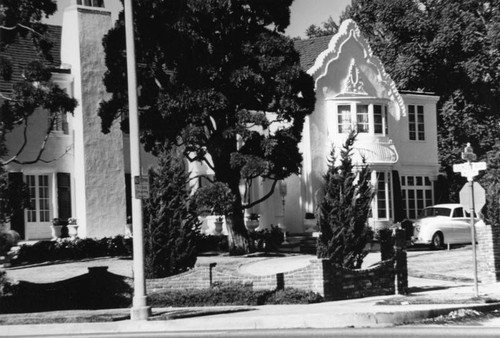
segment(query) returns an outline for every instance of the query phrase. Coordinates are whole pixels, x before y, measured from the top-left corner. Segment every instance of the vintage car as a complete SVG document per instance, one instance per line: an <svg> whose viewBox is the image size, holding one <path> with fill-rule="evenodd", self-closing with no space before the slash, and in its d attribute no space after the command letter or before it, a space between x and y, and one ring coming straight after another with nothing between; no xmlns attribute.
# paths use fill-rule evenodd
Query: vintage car
<svg viewBox="0 0 500 338"><path fill-rule="evenodd" d="M465 210L461 204L440 204L424 208L414 223L414 230L412 240L413 244L424 244L429 245L434 248L440 248L447 244L463 244L472 243L472 239L470 219L470 213ZM480 221L476 215L474 222Z"/></svg>

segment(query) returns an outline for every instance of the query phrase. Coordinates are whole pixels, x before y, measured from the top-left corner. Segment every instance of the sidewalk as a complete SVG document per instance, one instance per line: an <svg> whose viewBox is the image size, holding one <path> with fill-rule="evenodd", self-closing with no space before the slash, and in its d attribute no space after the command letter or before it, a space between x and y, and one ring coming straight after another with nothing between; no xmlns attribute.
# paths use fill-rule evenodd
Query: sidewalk
<svg viewBox="0 0 500 338"><path fill-rule="evenodd" d="M252 307L240 307L247 311L160 321L132 321L128 320L115 322L97 323L50 324L34 325L13 325L0 327L0 337L14 337L30 334L34 336L63 335L73 331L79 334L129 332L161 332L257 329L335 328L348 327L381 327L415 321L448 313L456 309L471 308L481 311L500 307L500 303L484 304L429 304L377 305L378 302L394 298L393 295L350 300L338 301L306 305L271 305ZM423 297L453 300L462 299L471 299L474 295L474 288L472 284L460 284L444 281L409 278L410 289L426 288L425 290L412 293L409 297ZM500 283L485 285L479 285L479 292L481 296L500 299ZM162 312L167 309L153 309L153 314ZM169 313L177 309L168 308Z"/></svg>

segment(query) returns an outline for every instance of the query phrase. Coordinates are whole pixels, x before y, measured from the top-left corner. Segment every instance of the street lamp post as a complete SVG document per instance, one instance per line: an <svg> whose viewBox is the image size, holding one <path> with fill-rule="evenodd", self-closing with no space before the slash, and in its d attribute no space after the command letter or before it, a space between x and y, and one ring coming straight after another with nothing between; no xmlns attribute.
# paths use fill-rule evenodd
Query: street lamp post
<svg viewBox="0 0 500 338"><path fill-rule="evenodd" d="M135 49L133 23L133 13L132 0L125 0L124 4L126 43L127 67L129 109L130 141L130 154L132 187L134 187L134 178L140 175L141 168L140 161L139 127L138 116L137 89L136 72ZM133 235L133 262L134 290L133 303L131 311L131 320L147 320L151 312L151 308L147 306L144 266L143 222L142 203L141 199L137 198L135 189L132 189L132 213Z"/></svg>

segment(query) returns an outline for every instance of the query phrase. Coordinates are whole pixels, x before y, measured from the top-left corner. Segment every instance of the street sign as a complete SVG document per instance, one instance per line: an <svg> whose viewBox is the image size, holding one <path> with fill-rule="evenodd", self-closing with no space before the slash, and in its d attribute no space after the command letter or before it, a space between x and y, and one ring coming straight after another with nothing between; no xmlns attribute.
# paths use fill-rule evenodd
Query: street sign
<svg viewBox="0 0 500 338"><path fill-rule="evenodd" d="M147 176L134 176L135 196L136 199L146 199L150 197L149 177Z"/></svg>
<svg viewBox="0 0 500 338"><path fill-rule="evenodd" d="M457 164L453 165L453 171L456 172L460 172L462 176L467 178L469 180L467 181L472 181L474 177L478 175L480 170L486 170L487 166L486 162L466 162L468 163Z"/></svg>
<svg viewBox="0 0 500 338"><path fill-rule="evenodd" d="M460 191L460 204L467 210L471 210L473 207L476 212L480 211L485 204L486 203L485 192L484 188L477 182L473 182L473 195L471 189L471 183L466 183ZM472 198L474 202L473 206Z"/></svg>

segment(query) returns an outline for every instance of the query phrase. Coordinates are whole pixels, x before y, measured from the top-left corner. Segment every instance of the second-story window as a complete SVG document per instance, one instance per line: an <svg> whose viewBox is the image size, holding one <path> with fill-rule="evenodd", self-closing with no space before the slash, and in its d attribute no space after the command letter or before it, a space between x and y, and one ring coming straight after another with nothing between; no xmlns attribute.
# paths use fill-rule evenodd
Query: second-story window
<svg viewBox="0 0 500 338"><path fill-rule="evenodd" d="M77 0L77 3L78 5L82 5L90 7L96 7L103 8L104 6L104 1L102 0Z"/></svg>
<svg viewBox="0 0 500 338"><path fill-rule="evenodd" d="M335 127L338 133L347 133L354 130L362 134L374 134L382 136L388 135L388 116L387 105L374 103L366 103L362 102L344 102L336 104L336 125Z"/></svg>
<svg viewBox="0 0 500 338"><path fill-rule="evenodd" d="M421 141L425 140L424 119L424 107L421 105L409 105L408 108L409 130L409 140L417 140Z"/></svg>
<svg viewBox="0 0 500 338"><path fill-rule="evenodd" d="M341 133L348 133L351 129L352 125L351 124L351 114L350 105L339 105L338 108L338 132Z"/></svg>
<svg viewBox="0 0 500 338"><path fill-rule="evenodd" d="M359 105L358 103L357 108L356 115L357 129L358 133L368 133L369 131L369 120L368 105Z"/></svg>

